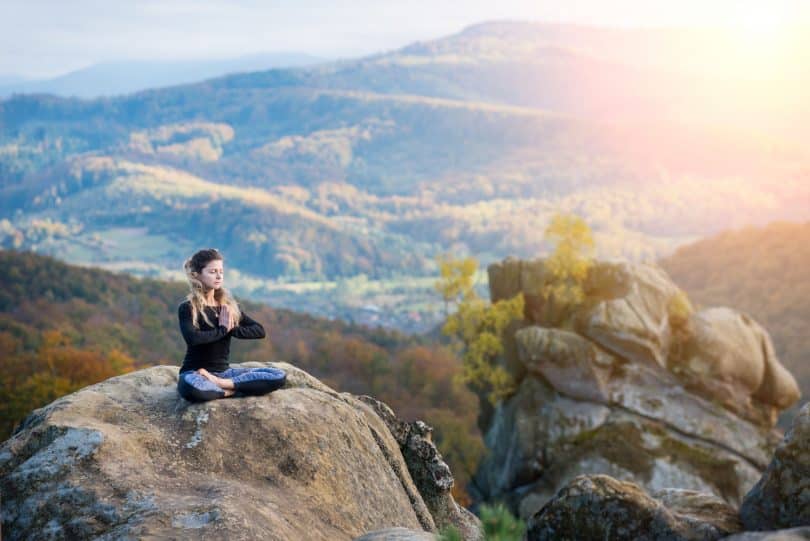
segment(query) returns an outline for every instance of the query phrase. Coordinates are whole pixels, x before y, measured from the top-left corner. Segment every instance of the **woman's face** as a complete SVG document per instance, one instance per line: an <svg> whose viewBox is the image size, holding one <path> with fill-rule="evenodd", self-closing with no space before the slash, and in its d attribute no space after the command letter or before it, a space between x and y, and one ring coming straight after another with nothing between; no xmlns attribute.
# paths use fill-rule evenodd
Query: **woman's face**
<svg viewBox="0 0 810 541"><path fill-rule="evenodd" d="M223 260L212 260L202 269L199 276L200 280L207 289L212 289L216 290L221 288L224 278Z"/></svg>

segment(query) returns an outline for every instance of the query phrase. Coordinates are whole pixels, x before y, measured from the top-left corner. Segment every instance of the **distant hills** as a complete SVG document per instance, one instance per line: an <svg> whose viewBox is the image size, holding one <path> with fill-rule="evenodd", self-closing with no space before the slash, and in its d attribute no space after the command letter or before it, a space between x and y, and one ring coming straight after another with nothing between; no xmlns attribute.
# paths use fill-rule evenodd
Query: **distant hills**
<svg viewBox="0 0 810 541"><path fill-rule="evenodd" d="M637 31L522 23L485 23L439 40L416 43L394 52L315 66L237 74L196 83L92 101L23 94L0 102L0 245L52 254L69 261L151 276L175 277L183 258L198 248L212 245L225 251L238 293L324 314L423 330L438 321L430 286L437 253L474 254L483 264L507 256L534 257L548 251L541 234L550 216L558 212L578 213L593 227L599 256L657 260L684 243L731 228L809 218L810 154L806 147L807 103L798 96L791 65L731 61L744 53L730 38L691 31ZM377 314L397 314L391 321L378 318Z"/></svg>
<svg viewBox="0 0 810 541"><path fill-rule="evenodd" d="M267 69L310 65L324 62L325 59L302 53L288 53L280 52L249 55L235 58L212 60L184 60L172 61L136 60L100 63L52 78L28 80L17 77L0 77L0 98L22 93L51 94L67 97L94 98L103 96L120 95L147 89L165 87L194 82L231 73L258 71Z"/></svg>
<svg viewBox="0 0 810 541"><path fill-rule="evenodd" d="M748 227L722 233L680 248L659 262L676 283L687 292L691 300L699 306L728 306L749 314L771 334L778 357L797 379L803 394L801 405L810 398L810 336L807 332L807 326L810 321L810 281L806 272L810 265L810 222L798 223L778 222L760 228Z"/></svg>
<svg viewBox="0 0 810 541"><path fill-rule="evenodd" d="M4 85L8 85L12 84L21 83L27 81L28 79L24 77L16 75L0 75L0 89Z"/></svg>

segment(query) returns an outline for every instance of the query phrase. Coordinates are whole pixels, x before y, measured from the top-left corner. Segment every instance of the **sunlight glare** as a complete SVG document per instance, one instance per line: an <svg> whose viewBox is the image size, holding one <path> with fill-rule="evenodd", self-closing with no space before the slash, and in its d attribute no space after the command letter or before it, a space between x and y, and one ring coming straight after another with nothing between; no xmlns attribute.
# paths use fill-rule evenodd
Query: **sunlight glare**
<svg viewBox="0 0 810 541"><path fill-rule="evenodd" d="M769 5L763 2L749 2L740 4L738 12L734 18L734 26L751 38L760 40L773 38L777 36L780 30L790 22L786 13L780 11L778 5Z"/></svg>

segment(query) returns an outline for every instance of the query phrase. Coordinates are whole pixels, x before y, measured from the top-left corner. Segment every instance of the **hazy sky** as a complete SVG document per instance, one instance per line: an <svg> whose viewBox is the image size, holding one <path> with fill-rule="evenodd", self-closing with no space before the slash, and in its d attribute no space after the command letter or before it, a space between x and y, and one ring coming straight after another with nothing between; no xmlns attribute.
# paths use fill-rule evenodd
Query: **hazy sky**
<svg viewBox="0 0 810 541"><path fill-rule="evenodd" d="M356 56L397 48L416 40L432 39L457 32L467 25L489 20L506 19L616 26L692 26L773 23L810 19L810 0L564 0L402 0L286 0L147 0L139 2L120 0L0 0L0 75L51 76L71 71L100 61L134 59L226 58L260 52L294 51L332 58Z"/></svg>

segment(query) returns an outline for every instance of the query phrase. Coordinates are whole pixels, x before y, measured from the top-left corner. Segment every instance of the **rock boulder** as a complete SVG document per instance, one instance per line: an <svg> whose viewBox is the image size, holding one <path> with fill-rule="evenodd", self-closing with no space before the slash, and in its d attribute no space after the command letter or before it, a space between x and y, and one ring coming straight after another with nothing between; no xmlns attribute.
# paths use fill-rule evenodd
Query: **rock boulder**
<svg viewBox="0 0 810 541"><path fill-rule="evenodd" d="M793 421L792 427L777 448L771 461L762 477L746 496L741 507L740 513L747 530L773 530L803 526L810 527L810 403L804 405Z"/></svg>
<svg viewBox="0 0 810 541"><path fill-rule="evenodd" d="M723 539L723 541L810 541L810 527L801 527L797 528L760 532L746 532L730 536Z"/></svg>
<svg viewBox="0 0 810 541"><path fill-rule="evenodd" d="M689 491L666 491L662 494L650 496L636 485L601 475L576 477L528 521L526 537L528 541L714 541L741 530L735 509L717 498Z"/></svg>
<svg viewBox="0 0 810 541"><path fill-rule="evenodd" d="M774 428L775 414L798 399L794 378L779 364L766 331L747 316L726 308L691 311L682 293L656 265L624 262L595 262L583 286L587 297L581 305L564 310L545 302L539 293L548 276L542 259L531 261L508 259L489 267L491 301L523 294L528 304L522 321L513 322L505 339L503 364L516 383L516 392L496 405L484 418L485 441L490 451L474 477L472 492L477 501L505 501L514 513L528 519L573 478L581 474L603 474L635 484L651 494L667 488L686 489L718 497L736 507L763 473L781 436ZM735 359L743 363L735 370Z"/></svg>
<svg viewBox="0 0 810 541"><path fill-rule="evenodd" d="M0 490L2 494L2 529L6 539L150 538L307 539L352 539L367 532L397 527L434 533L442 524L436 522L411 476L397 440L373 408L353 395L336 392L297 368L284 363L270 363L288 371L287 386L263 397L228 398L194 405L176 394L177 367L159 366L120 376L78 391L34 412L0 449ZM251 362L242 366L264 366Z"/></svg>

